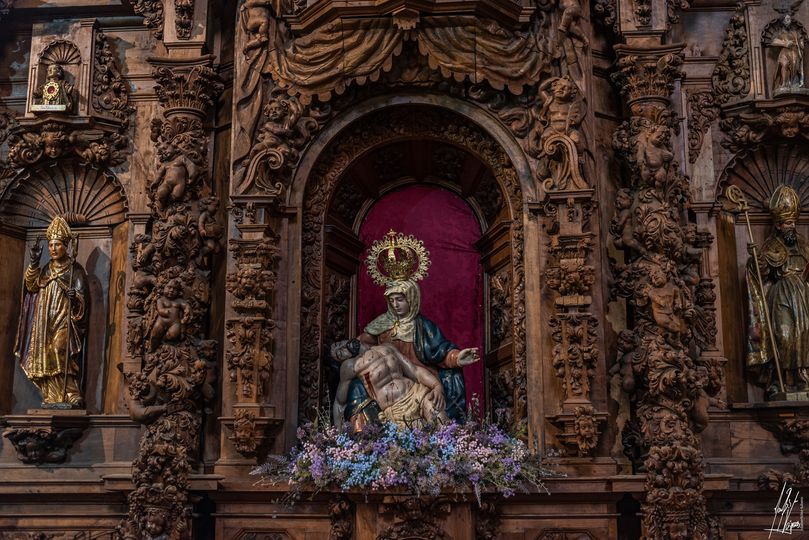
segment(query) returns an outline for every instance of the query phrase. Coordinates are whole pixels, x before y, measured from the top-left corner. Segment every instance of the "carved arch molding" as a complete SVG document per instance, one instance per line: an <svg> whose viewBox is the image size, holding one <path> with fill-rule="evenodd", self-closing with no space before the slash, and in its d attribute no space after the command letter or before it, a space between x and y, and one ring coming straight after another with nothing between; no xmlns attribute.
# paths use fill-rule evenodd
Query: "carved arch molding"
<svg viewBox="0 0 809 540"><path fill-rule="evenodd" d="M523 422L527 415L525 309L524 234L523 225L523 194L518 174L504 149L480 126L448 110L436 107L411 105L386 108L367 115L352 124L320 155L306 186L303 206L302 255L301 352L300 356L299 409L302 420L319 410L320 362L324 337L322 301L325 285L323 275L325 217L342 179L353 163L372 149L400 140L411 139L424 139L456 146L470 153L488 167L497 183L510 217L510 237L512 248L511 268L512 342L513 359L509 390L513 396L513 420Z"/></svg>

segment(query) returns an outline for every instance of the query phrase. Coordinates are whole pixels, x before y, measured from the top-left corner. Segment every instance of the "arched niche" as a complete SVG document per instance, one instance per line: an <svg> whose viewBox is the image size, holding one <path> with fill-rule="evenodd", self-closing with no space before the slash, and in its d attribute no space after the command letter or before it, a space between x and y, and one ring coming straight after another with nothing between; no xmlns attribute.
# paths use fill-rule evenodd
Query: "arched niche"
<svg viewBox="0 0 809 540"><path fill-rule="evenodd" d="M463 198L481 221L482 235L477 244L483 269L485 328L485 357L488 410L504 409L516 419L526 418L525 270L524 265L523 195L518 174L505 150L482 127L448 110L429 106L401 105L370 113L349 124L321 151L310 172L302 198L301 248L300 349L298 372L298 406L300 419L309 418L328 401L328 379L322 359L325 347L336 338L356 335L356 290L360 261L367 247L356 236L367 210L384 194L402 186L412 184L439 185Z"/></svg>
<svg viewBox="0 0 809 540"><path fill-rule="evenodd" d="M4 258L0 279L0 309L9 315L0 327L0 352L6 358L13 359L13 349L21 307L23 273L28 264L28 250L39 239L43 245L42 265L48 261L45 236L46 229L54 216L63 215L79 238L77 259L87 270L91 301L82 380L87 409L90 413L116 412L120 381L115 365L121 358L123 310L128 231L126 193L112 171L90 166L75 158L41 163L22 170L5 185L0 193L0 250ZM27 379L15 361L8 361L0 369L0 383L5 388L13 388L13 392L3 394L0 411L19 414L40 405L38 392Z"/></svg>
<svg viewBox="0 0 809 540"><path fill-rule="evenodd" d="M798 224L798 232L809 238L809 142L783 139L738 153L727 165L721 174L717 186L716 200L724 206L717 219L717 237L719 261L719 283L721 295L721 329L726 356L729 362L726 370L728 398L736 402L760 402L764 400L763 389L749 381L745 374L747 323L748 319L747 302L746 267L749 256L748 251L749 233L744 215L724 195L729 185L738 187L749 204L749 215L754 242L760 247L771 233L773 225L769 210L769 201L774 189L783 184L792 187L801 198L801 214Z"/></svg>

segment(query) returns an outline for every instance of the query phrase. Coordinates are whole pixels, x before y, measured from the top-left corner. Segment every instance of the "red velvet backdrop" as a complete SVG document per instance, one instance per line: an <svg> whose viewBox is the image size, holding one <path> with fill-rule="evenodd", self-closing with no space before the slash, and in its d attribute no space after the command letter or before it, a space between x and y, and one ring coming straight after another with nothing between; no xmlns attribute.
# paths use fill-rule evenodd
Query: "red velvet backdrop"
<svg viewBox="0 0 809 540"><path fill-rule="evenodd" d="M422 241L430 255L431 264L426 278L419 282L422 294L421 313L436 323L444 335L461 348L478 347L483 357L483 274L479 253L475 246L481 235L480 226L472 211L461 198L448 190L432 186L414 185L387 194L373 205L361 226L359 237L367 249L376 240L381 239L390 229L406 234L411 234ZM368 275L363 256L358 282L358 317L359 333L374 317L387 310L382 288L375 284ZM482 360L464 370L468 406L476 393L481 407L484 403L484 367Z"/></svg>

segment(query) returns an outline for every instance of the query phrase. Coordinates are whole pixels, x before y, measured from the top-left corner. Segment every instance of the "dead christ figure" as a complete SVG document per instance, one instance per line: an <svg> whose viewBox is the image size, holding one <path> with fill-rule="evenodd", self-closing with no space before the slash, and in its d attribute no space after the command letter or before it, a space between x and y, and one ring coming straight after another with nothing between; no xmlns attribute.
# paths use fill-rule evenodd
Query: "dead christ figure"
<svg viewBox="0 0 809 540"><path fill-rule="evenodd" d="M368 423L377 419L393 423L398 426L423 427L427 422L438 421L446 424L449 420L445 411L445 400L441 382L429 370L413 364L392 345L386 344L368 347L357 340L346 340L334 344L331 349L332 357L340 363L340 380L333 409L333 420L336 427L342 428L346 420L344 416L352 382L356 380L363 385L368 397L365 401L352 407L353 414L349 420L353 431L359 431Z"/></svg>

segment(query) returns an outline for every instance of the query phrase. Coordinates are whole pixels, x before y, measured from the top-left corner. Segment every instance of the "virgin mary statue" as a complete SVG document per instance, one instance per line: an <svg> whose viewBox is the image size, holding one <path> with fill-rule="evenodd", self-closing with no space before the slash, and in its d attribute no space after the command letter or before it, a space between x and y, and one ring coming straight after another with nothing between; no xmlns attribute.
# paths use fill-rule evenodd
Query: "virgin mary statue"
<svg viewBox="0 0 809 540"><path fill-rule="evenodd" d="M367 260L370 275L376 283L386 287L384 292L387 302L387 311L371 321L357 339L365 345L391 344L415 365L426 368L439 378L444 390L447 417L456 421L462 421L466 410L465 388L462 368L480 360L477 348L461 349L445 337L435 323L420 313L421 303L421 292L417 281L425 277L429 263L428 254L420 240L390 231L382 241L375 242L369 252ZM350 419L353 413L368 403L369 399L361 381L355 381L350 388L346 418Z"/></svg>

